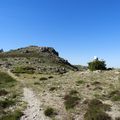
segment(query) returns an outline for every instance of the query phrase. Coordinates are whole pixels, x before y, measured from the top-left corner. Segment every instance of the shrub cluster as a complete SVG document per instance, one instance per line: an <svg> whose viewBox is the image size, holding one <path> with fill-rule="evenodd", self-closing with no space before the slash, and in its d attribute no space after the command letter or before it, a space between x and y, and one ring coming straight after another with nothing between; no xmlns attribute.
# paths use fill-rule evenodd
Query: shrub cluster
<svg viewBox="0 0 120 120"><path fill-rule="evenodd" d="M65 107L68 111L68 109L73 109L78 103L80 99L77 95L79 93L75 90L72 90L68 93L70 94L65 95L64 98L65 101L64 102Z"/></svg>
<svg viewBox="0 0 120 120"><path fill-rule="evenodd" d="M32 67L27 66L25 67L17 67L11 72L18 73L22 73L33 74L35 71L36 70Z"/></svg>
<svg viewBox="0 0 120 120"><path fill-rule="evenodd" d="M100 100L95 99L91 100L88 104L88 108L87 111L84 116L84 120L111 120L111 117L105 112L108 111L111 109L109 105L105 104L103 104Z"/></svg>
<svg viewBox="0 0 120 120"><path fill-rule="evenodd" d="M49 107L44 111L44 114L49 117L51 117L55 115L55 112L53 108Z"/></svg>
<svg viewBox="0 0 120 120"><path fill-rule="evenodd" d="M89 70L93 71L98 70L106 70L106 66L105 61L97 59L93 61L88 63L88 66Z"/></svg>

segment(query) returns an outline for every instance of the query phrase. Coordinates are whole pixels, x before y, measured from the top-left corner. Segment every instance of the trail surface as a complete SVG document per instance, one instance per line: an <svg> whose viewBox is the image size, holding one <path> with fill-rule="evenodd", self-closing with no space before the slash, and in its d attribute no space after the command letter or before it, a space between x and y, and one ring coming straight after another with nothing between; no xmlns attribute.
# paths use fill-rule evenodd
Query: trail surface
<svg viewBox="0 0 120 120"><path fill-rule="evenodd" d="M36 95L32 90L33 89L25 87L24 81L23 80L19 80L17 76L15 76L12 72L11 73L9 69L7 72L7 73L14 78L19 81L21 81L21 83L22 83L24 87L23 88L23 99L27 104L27 108L26 108L24 112L23 110L23 116L19 119L22 120L49 120L44 114L44 110L42 108L42 102L41 104L40 99L38 99Z"/></svg>
<svg viewBox="0 0 120 120"><path fill-rule="evenodd" d="M25 100L28 104L27 108L24 112L24 115L22 116L20 120L47 120L47 119L44 115L43 111L42 111L40 106L42 105L32 90L28 88L24 88L24 102Z"/></svg>

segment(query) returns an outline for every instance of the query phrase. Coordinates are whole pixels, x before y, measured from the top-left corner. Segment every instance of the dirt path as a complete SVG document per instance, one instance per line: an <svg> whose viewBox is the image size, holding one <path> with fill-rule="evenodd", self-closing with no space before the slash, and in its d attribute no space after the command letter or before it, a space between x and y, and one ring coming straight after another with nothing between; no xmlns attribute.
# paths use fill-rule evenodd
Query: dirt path
<svg viewBox="0 0 120 120"><path fill-rule="evenodd" d="M25 100L28 104L27 108L24 112L24 115L22 116L20 120L47 120L47 119L44 115L43 110L41 110L41 105L42 105L35 95L33 91L32 90L28 88L24 88L24 102Z"/></svg>
<svg viewBox="0 0 120 120"><path fill-rule="evenodd" d="M19 119L22 120L49 120L44 114L44 110L42 108L42 104L35 94L32 90L32 89L25 87L24 81L22 79L22 81L18 79L18 77L14 75L14 74L9 71L11 70L8 70L7 73L14 78L19 81L21 81L21 83L22 83L24 87L23 88L23 102L24 100L27 104L27 108L23 112L24 115Z"/></svg>

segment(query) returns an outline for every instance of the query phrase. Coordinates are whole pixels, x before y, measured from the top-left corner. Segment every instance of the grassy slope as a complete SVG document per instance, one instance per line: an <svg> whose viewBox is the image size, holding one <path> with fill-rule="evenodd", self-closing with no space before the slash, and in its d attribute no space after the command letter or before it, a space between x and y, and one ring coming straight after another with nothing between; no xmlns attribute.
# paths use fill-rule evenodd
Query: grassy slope
<svg viewBox="0 0 120 120"><path fill-rule="evenodd" d="M65 120L63 119L69 120L76 119L83 120L86 113L90 111L92 113L86 114L88 115L92 114L93 117L97 120L97 118L101 118L101 114L104 115L103 120L105 116L108 120L111 118L108 116L114 117L114 115L116 115L115 117L120 117L120 109L119 111L120 104L120 100L119 96L120 92L120 76L119 72L115 71L95 72L89 72L85 71L87 72L70 72L63 75L53 75L35 74L31 75L25 74L20 76L24 81L26 85L33 88L36 92L40 98L41 101L43 101L43 106L46 110L47 107L51 107L56 110L57 114L55 117L58 120ZM96 112L90 110L90 107L88 110L89 105L88 103L94 99L102 101L102 103L100 104L110 105L111 111L107 111L106 115L106 111L102 108ZM70 109L65 109L66 105L64 104L68 103L67 104L68 107L70 103L71 104L72 101L72 109L70 104ZM71 90L76 91L77 91L77 94L75 93L69 97L70 93ZM86 116L85 116L86 120L90 120L93 119ZM98 106L92 106L96 109L98 109L99 105ZM65 99L65 97L66 96L69 98ZM68 100L68 102L65 102L65 100ZM43 79L40 78L45 78Z"/></svg>
<svg viewBox="0 0 120 120"><path fill-rule="evenodd" d="M0 120L17 120L22 114L21 109L22 111L22 104L23 104L21 100L21 95L22 91L21 90L18 82L7 74L3 72L0 72Z"/></svg>

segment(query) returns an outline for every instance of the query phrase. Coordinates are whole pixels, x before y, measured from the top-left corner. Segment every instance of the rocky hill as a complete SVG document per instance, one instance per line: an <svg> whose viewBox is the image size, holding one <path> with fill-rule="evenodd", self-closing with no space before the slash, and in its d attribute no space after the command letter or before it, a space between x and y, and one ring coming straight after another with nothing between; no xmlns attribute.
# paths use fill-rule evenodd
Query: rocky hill
<svg viewBox="0 0 120 120"><path fill-rule="evenodd" d="M0 66L2 67L11 69L13 72L20 73L39 73L64 73L71 70L74 71L78 70L76 69L78 68L72 65L66 60L62 58L59 57L59 53L53 48L49 47L44 47L32 46L28 46L30 47L20 48L15 50L11 50L7 52L1 52L0 55Z"/></svg>

